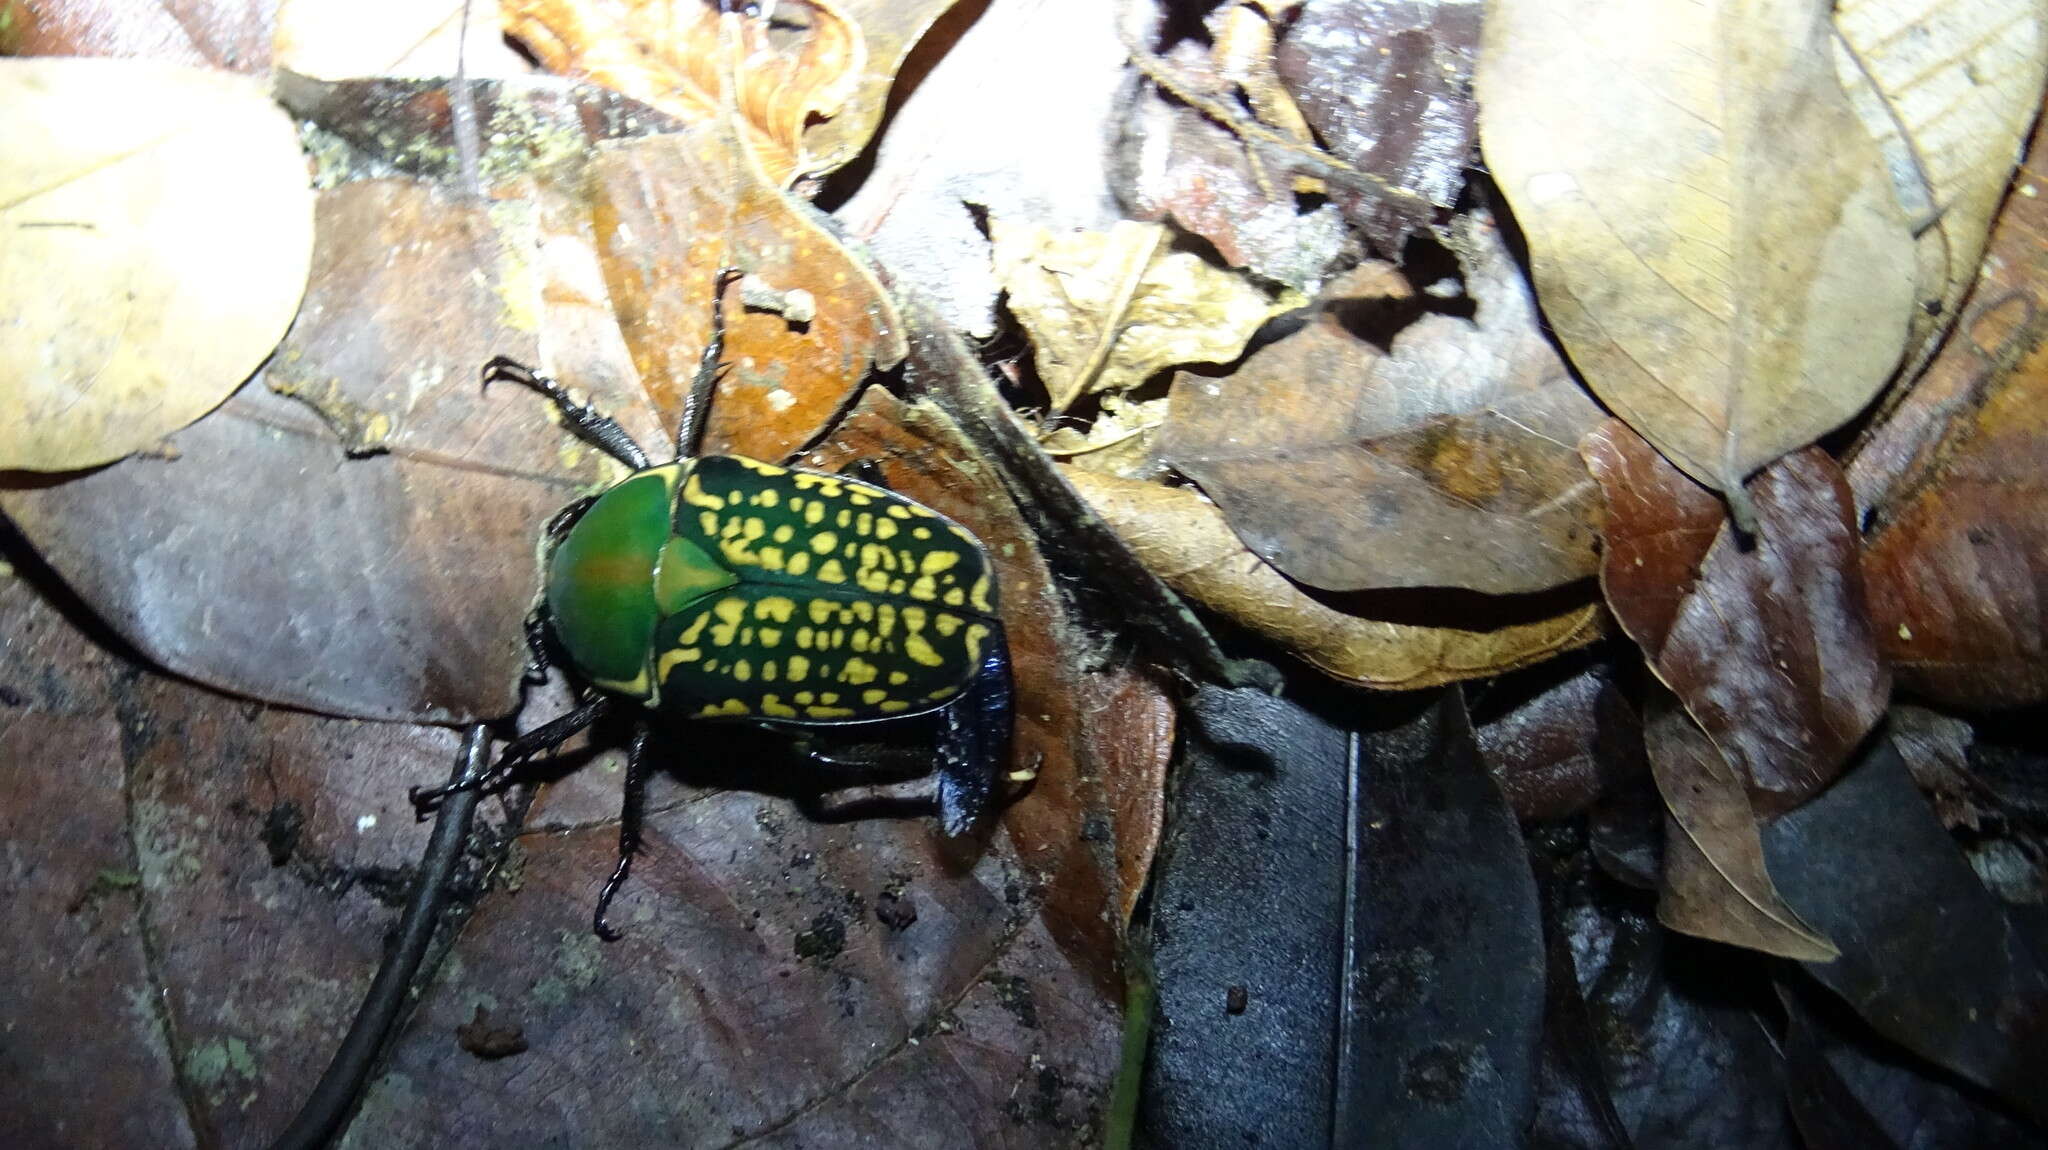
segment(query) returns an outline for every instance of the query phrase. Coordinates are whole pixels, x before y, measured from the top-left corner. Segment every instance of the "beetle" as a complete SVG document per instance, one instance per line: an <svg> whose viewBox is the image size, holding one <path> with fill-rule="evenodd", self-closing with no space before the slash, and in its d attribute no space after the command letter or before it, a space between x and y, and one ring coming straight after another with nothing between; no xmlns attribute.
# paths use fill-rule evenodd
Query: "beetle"
<svg viewBox="0 0 2048 1150"><path fill-rule="evenodd" d="M640 846L649 741L656 721L744 723L791 735L812 762L871 775L902 772L881 747L868 746L862 758L834 758L816 746L820 734L844 741L884 734L909 719L936 720L931 758L920 772L936 776L936 808L946 835L967 833L992 805L1012 734L1013 687L995 570L985 545L963 526L873 480L779 465L735 455L695 455L721 365L725 290L741 273L724 268L714 280L711 332L685 404L674 459L655 464L618 424L552 379L502 356L484 366L484 382L515 381L548 397L575 433L626 464L631 473L603 492L567 506L543 531L543 590L527 624L531 680L559 659L584 687L581 705L511 742L487 772L410 794L422 819L458 790L504 790L526 764L623 705L639 706L628 750L618 860L593 912L593 930L608 941L621 937L605 918Z"/></svg>

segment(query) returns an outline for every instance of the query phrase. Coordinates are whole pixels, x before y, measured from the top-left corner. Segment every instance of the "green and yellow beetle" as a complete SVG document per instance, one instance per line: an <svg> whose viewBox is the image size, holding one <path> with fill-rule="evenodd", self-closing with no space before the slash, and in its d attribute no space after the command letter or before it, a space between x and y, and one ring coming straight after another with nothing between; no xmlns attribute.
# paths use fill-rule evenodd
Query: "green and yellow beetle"
<svg viewBox="0 0 2048 1150"><path fill-rule="evenodd" d="M647 708L630 742L619 861L592 918L598 935L616 938L604 917L639 845L649 717L744 722L780 730L826 728L838 734L924 715L937 719L932 773L941 823L948 835L967 831L992 802L1013 726L1011 672L993 565L984 546L965 527L876 483L723 455L692 456L717 373L724 329L720 298L736 272L718 277L711 337L684 413L675 460L655 465L618 425L546 377L502 357L485 366L484 380L513 379L550 397L574 431L624 462L633 472L598 496L571 505L548 526L545 589L527 629L538 672L556 651L589 689L582 706L512 742L489 771L457 784L412 792L422 817L455 790L502 789L525 763L593 723L619 701ZM865 768L881 766L813 753L818 763Z"/></svg>

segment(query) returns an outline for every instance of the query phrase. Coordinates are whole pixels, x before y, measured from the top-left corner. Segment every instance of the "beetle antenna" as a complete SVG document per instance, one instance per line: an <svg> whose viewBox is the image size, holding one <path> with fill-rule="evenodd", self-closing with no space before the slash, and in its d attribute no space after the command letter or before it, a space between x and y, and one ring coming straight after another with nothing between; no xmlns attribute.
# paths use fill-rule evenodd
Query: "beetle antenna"
<svg viewBox="0 0 2048 1150"><path fill-rule="evenodd" d="M723 297L727 288L745 274L740 268L728 266L720 269L715 278L711 306L710 332L681 415L677 436L677 459L688 458L697 453L704 428L708 421L709 407L721 374L725 329Z"/></svg>

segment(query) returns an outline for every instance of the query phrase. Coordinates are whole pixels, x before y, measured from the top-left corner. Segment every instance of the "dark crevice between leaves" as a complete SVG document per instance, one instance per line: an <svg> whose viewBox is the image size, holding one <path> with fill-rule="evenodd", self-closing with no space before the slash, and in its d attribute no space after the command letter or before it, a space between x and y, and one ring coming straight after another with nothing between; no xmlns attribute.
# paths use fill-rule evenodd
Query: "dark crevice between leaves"
<svg viewBox="0 0 2048 1150"><path fill-rule="evenodd" d="M219 1131L213 1124L201 1089L188 1075L188 1052L170 1005L171 988L164 973L163 950L153 922L147 879L132 885L137 938L143 956L152 1014L172 1064L171 1073L195 1146L208 1150L221 1144ZM141 842L136 791L138 764L153 726L152 716L134 695L142 664L133 664L114 676L109 686L118 725L122 771L123 825L130 855L129 864L135 874L142 875L143 846Z"/></svg>

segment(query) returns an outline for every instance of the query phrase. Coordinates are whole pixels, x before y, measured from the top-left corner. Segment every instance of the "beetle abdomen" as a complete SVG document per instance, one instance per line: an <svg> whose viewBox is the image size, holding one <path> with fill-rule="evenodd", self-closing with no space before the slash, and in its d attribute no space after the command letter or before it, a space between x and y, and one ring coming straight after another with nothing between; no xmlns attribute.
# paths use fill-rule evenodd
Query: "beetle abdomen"
<svg viewBox="0 0 2048 1150"><path fill-rule="evenodd" d="M687 464L675 508L675 531L735 573L740 581L663 620L654 637L654 675L663 705L697 717L746 716L809 723L854 722L919 713L940 706L972 679L993 636L996 593L986 552L966 529L895 493L850 478L795 471L738 457L709 455Z"/></svg>

